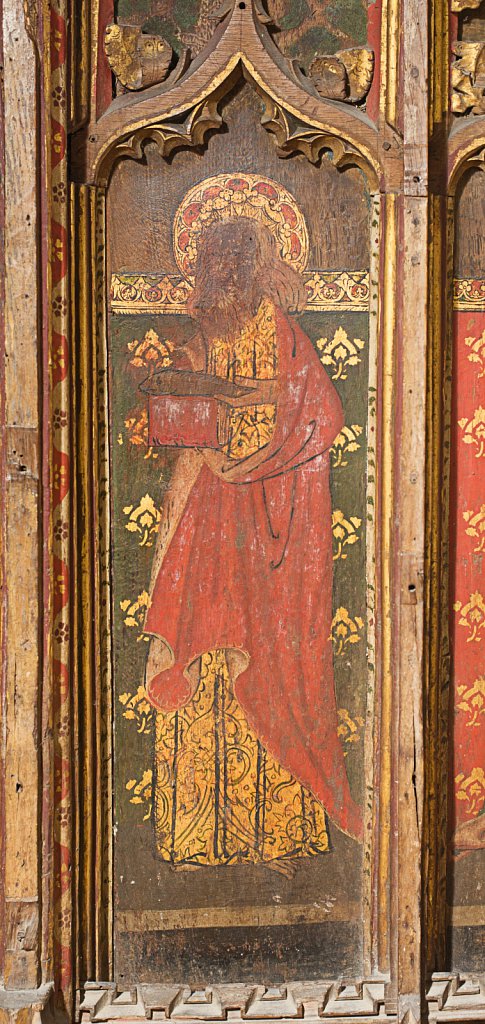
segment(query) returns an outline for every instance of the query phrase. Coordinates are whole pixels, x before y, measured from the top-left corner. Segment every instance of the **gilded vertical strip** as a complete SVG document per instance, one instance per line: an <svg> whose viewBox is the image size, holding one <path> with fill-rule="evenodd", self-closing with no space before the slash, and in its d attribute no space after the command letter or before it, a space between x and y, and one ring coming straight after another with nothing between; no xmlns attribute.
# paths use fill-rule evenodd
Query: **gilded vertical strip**
<svg viewBox="0 0 485 1024"><path fill-rule="evenodd" d="M382 9L381 58L380 110L386 122L396 128L397 120L397 105L398 83L400 26L399 11L399 0L383 0Z"/></svg>
<svg viewBox="0 0 485 1024"><path fill-rule="evenodd" d="M93 440L98 520L95 542L97 573L96 602L96 620L98 624L97 650L96 697L98 709L96 745L99 752L96 785L98 795L96 828L99 844L96 883L96 966L98 977L110 976L113 958L112 943L113 914L112 901L112 738L111 611L110 567L110 472L107 319L105 223L106 219L105 196L101 189L91 194L91 213L93 225L92 278L96 300L93 326L96 343L95 365L96 371L95 392L97 399L94 415L95 428Z"/></svg>

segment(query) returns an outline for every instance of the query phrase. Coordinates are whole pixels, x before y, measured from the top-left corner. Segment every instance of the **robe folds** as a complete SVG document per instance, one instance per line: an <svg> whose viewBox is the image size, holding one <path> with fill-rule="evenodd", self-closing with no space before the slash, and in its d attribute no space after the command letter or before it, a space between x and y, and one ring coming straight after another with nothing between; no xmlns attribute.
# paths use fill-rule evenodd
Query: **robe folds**
<svg viewBox="0 0 485 1024"><path fill-rule="evenodd" d="M169 666L146 680L147 697L158 710L172 711L182 707L192 698L198 681L190 668L207 651L223 649L234 654L233 691L260 743L320 801L338 827L358 839L362 839L362 812L351 796L337 724L331 633L333 564L329 470L329 451L344 422L340 399L308 337L294 321L276 309L278 360L278 394L276 424L272 438L246 470L245 459L231 466L231 480L224 480L203 463L188 493L186 503L154 581L145 626L146 632L160 638L170 651Z"/></svg>

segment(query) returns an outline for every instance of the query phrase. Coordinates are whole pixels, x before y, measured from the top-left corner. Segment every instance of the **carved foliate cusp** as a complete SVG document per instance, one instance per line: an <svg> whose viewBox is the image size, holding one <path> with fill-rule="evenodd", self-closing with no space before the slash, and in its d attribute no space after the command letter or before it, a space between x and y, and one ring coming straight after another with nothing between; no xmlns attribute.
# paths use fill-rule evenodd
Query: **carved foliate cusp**
<svg viewBox="0 0 485 1024"><path fill-rule="evenodd" d="M122 86L130 90L138 90L161 82L166 78L173 54L171 46L160 36L144 34L138 27L109 24L105 30L104 49L111 69Z"/></svg>
<svg viewBox="0 0 485 1024"><path fill-rule="evenodd" d="M451 7L452 12L459 13L467 9L476 9L480 6L481 0L452 0Z"/></svg>
<svg viewBox="0 0 485 1024"><path fill-rule="evenodd" d="M463 114L470 111L475 114L485 114L485 42L470 42L460 41L455 43L452 49L457 59L452 65L451 73L452 95L452 109L454 113Z"/></svg>
<svg viewBox="0 0 485 1024"><path fill-rule="evenodd" d="M362 101L368 93L372 80L374 68L374 52L367 48L353 48L342 50L333 55L316 56L309 69L311 79L318 93L323 97L351 103L356 103Z"/></svg>

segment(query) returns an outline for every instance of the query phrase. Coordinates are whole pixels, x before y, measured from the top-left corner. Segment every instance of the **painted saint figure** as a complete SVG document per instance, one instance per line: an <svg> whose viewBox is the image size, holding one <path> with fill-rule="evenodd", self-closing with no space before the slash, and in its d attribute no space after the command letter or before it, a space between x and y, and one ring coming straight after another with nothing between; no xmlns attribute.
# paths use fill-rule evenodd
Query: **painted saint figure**
<svg viewBox="0 0 485 1024"><path fill-rule="evenodd" d="M178 364L253 388L251 393L218 402L218 450L185 450L179 456L158 537L145 630L151 636L146 675L147 697L158 711L154 779L154 812L158 852L165 860L182 867L251 861L289 872L298 857L325 852L329 847L327 818L357 840L362 838L361 810L351 796L337 724L331 633L333 565L328 453L344 422L340 400L310 341L291 315L304 309L306 294L302 275L281 257L274 235L262 221L241 215L209 224L198 239L194 288L187 309L199 328L194 339L184 350Z"/></svg>

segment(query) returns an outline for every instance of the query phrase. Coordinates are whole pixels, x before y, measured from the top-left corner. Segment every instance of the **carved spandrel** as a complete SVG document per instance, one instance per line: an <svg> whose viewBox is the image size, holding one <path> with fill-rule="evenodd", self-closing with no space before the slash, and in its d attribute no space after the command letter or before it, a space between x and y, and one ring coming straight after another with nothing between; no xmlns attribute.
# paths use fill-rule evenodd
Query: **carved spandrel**
<svg viewBox="0 0 485 1024"><path fill-rule="evenodd" d="M367 48L354 48L340 51L333 55L327 55L317 56L310 66L309 71L310 77L317 91L322 97L338 100L349 103L358 103L363 101L369 90L372 83L374 67L374 52Z"/></svg>
<svg viewBox="0 0 485 1024"><path fill-rule="evenodd" d="M104 40L105 53L112 71L120 84L130 90L139 90L164 81L174 54L171 47L161 36L144 34L138 27L109 24L106 29Z"/></svg>
<svg viewBox="0 0 485 1024"><path fill-rule="evenodd" d="M458 41L452 48L456 58L451 68L452 100L452 111L457 114L465 114L470 112L474 114L485 114L485 42L472 42Z"/></svg>

